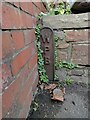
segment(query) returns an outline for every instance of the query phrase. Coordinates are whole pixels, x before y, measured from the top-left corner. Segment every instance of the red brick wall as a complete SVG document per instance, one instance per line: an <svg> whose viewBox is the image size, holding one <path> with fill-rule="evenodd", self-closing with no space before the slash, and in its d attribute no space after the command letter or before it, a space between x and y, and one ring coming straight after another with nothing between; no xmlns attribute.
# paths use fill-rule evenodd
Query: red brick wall
<svg viewBox="0 0 90 120"><path fill-rule="evenodd" d="M90 17L89 13L84 13L80 14L74 14L64 15L66 14L62 15L50 16L43 17L43 26L51 26L54 31L55 34L59 37L58 46L58 61L63 61L63 60L84 66L90 66L89 58L89 54L90 38L90 32L89 19L89 15Z"/></svg>
<svg viewBox="0 0 90 120"><path fill-rule="evenodd" d="M2 89L2 116L5 118L26 118L28 114L30 107L31 102L35 93L37 84L38 82L37 61L37 50L35 42L35 28L37 19L36 17L42 10L43 12L46 10L42 3L40 2L2 2L2 26L1 24L2 30L2 57L3 61L2 62L2 87L0 86L1 91Z"/></svg>
<svg viewBox="0 0 90 120"><path fill-rule="evenodd" d="M62 37L63 36L62 40L60 41L58 42L60 42L58 48L58 58L59 62L61 60L66 60L71 61L76 64L83 65L89 65L88 56L89 55L88 51L89 41L90 41L89 36L89 31L90 33L89 29L85 29L77 30L71 29L73 30L64 30L62 33L62 36L61 34L61 32L58 33L59 37L61 35Z"/></svg>

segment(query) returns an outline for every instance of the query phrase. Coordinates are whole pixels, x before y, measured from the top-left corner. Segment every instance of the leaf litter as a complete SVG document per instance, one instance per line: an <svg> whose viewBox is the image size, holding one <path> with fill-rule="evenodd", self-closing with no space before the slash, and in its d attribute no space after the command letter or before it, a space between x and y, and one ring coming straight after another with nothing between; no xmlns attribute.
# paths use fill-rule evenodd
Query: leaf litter
<svg viewBox="0 0 90 120"><path fill-rule="evenodd" d="M62 88L58 87L58 84L57 84L51 83L53 84L41 84L40 87L42 91L44 89L49 91L51 98L51 100L63 102L64 100L65 88L64 87Z"/></svg>

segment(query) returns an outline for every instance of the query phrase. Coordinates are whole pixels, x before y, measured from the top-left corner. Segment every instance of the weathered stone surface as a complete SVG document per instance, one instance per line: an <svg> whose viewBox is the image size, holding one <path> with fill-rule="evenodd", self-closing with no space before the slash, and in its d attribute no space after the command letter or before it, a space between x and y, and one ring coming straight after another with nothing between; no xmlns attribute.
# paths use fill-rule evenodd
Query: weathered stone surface
<svg viewBox="0 0 90 120"><path fill-rule="evenodd" d="M62 30L54 33L58 36L60 40L64 40L65 39L65 35L64 30L63 32Z"/></svg>
<svg viewBox="0 0 90 120"><path fill-rule="evenodd" d="M69 75L72 76L70 75L78 76L82 76L84 74L84 70L82 69L74 69L72 70L71 70L68 72L68 76Z"/></svg>
<svg viewBox="0 0 90 120"><path fill-rule="evenodd" d="M59 70L56 70L56 74L58 75L60 81L62 81L66 79L67 75L67 73L66 68L63 68Z"/></svg>
<svg viewBox="0 0 90 120"><path fill-rule="evenodd" d="M67 53L63 51L58 50L58 61L65 60L67 60Z"/></svg>
<svg viewBox="0 0 90 120"><path fill-rule="evenodd" d="M84 29L82 30L67 30L65 31L66 35L66 42L81 42L79 41L83 42L87 42L86 41L88 42L90 40L89 37L89 30L88 29Z"/></svg>
<svg viewBox="0 0 90 120"><path fill-rule="evenodd" d="M62 29L60 28L66 29L73 28L71 29L76 28L84 28L88 27L88 25L89 17L88 17L90 14L90 13L84 13L82 14L77 14L63 15L49 16L44 16L43 19L43 25L46 26L50 26L54 29Z"/></svg>
<svg viewBox="0 0 90 120"><path fill-rule="evenodd" d="M90 0L77 0L72 6L71 10L73 13L77 13L90 12Z"/></svg>
<svg viewBox="0 0 90 120"><path fill-rule="evenodd" d="M69 47L69 44L67 43L60 43L58 47L60 49L64 49Z"/></svg>
<svg viewBox="0 0 90 120"><path fill-rule="evenodd" d="M88 44L73 44L72 52L73 50L72 55L72 60L71 58L72 62L73 62L77 64L86 65L88 65L88 53L89 55L88 50Z"/></svg>

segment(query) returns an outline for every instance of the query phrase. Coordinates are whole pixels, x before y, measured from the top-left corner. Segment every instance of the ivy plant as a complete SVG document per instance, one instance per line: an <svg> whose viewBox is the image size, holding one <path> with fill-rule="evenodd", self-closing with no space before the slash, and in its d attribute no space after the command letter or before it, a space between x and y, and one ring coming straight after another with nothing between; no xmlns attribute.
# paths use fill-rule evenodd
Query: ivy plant
<svg viewBox="0 0 90 120"><path fill-rule="evenodd" d="M79 67L79 66L71 62L63 61L59 61L61 62L57 62L56 67L58 69L62 68L73 69Z"/></svg>
<svg viewBox="0 0 90 120"><path fill-rule="evenodd" d="M49 2L51 3L47 3L49 4L47 5L49 10L49 14L51 15L55 15L62 14L60 15L67 14L71 14L71 9L69 3L65 2L67 3L63 2L57 3L53 2Z"/></svg>
<svg viewBox="0 0 90 120"><path fill-rule="evenodd" d="M40 81L38 82L42 82L47 83L48 81L48 75L47 77L46 72L44 68L44 60L42 55L43 51L41 49L40 38L40 34L41 24L38 24L36 27L35 31L37 44L38 56L38 67L39 77Z"/></svg>

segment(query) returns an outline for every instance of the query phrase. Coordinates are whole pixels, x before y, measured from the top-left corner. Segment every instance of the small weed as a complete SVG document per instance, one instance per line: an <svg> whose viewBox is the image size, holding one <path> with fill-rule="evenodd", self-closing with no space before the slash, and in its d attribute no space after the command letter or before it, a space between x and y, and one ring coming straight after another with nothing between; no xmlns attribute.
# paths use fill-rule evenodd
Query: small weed
<svg viewBox="0 0 90 120"><path fill-rule="evenodd" d="M64 79L66 80L60 82L59 85L61 87L63 87L71 85L73 82L73 80L72 79L68 77L69 78Z"/></svg>
<svg viewBox="0 0 90 120"><path fill-rule="evenodd" d="M58 3L57 7L56 5L55 7L55 2L52 2L48 3L47 7L49 10L49 15L55 15L62 14L60 15L67 14L71 14L71 9L69 4L67 2L66 4L63 2Z"/></svg>
<svg viewBox="0 0 90 120"><path fill-rule="evenodd" d="M64 68L73 69L79 67L79 66L73 63L65 61L60 61L62 62L58 62L56 66L58 68L56 69Z"/></svg>
<svg viewBox="0 0 90 120"><path fill-rule="evenodd" d="M33 110L36 111L37 111L38 107L39 106L37 102L34 102L33 105Z"/></svg>

